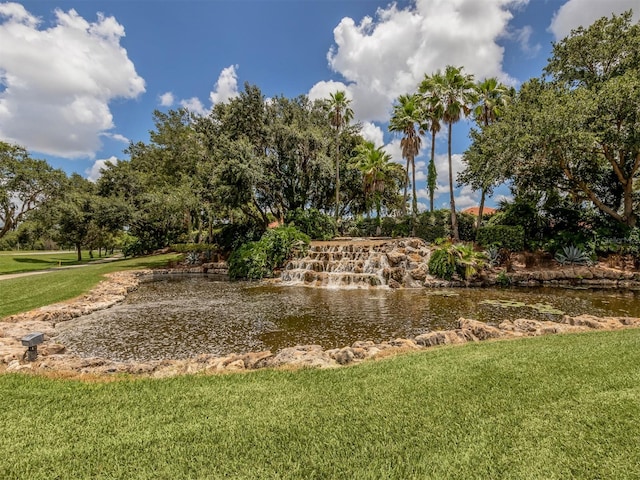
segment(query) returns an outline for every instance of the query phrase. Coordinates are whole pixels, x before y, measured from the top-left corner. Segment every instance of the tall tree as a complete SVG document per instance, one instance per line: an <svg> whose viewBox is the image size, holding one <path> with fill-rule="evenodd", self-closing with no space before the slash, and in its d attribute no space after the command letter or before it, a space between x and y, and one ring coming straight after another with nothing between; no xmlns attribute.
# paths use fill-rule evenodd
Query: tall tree
<svg viewBox="0 0 640 480"><path fill-rule="evenodd" d="M500 121L489 127L501 141L506 155L510 160L514 187L521 192L553 192L557 190L579 202L590 202L605 215L628 227L637 226L640 203L634 187L640 175L640 63L640 22L633 24L630 12L598 20L590 27L575 30L566 38L554 45L553 54L546 69L547 79L533 79L523 85L513 105Z"/></svg>
<svg viewBox="0 0 640 480"><path fill-rule="evenodd" d="M422 111L425 128L429 130L431 134L431 153L427 176L427 187L429 192L430 208L430 212L434 212L434 196L437 185L437 172L435 164L435 151L436 135L441 129L441 122L444 114L439 87L444 82L438 77L442 74L438 72L432 75L426 75L419 86L419 91L423 106Z"/></svg>
<svg viewBox="0 0 640 480"><path fill-rule="evenodd" d="M513 91L501 83L496 77L491 77L477 83L475 86L478 97L478 103L473 111L476 122L483 128L487 127L496 121L502 116L510 101L513 94ZM493 183L481 182L481 196L478 213L477 228L478 230L482 223L485 200L488 189L492 187ZM487 178L486 174L483 178Z"/></svg>
<svg viewBox="0 0 640 480"><path fill-rule="evenodd" d="M376 210L376 217L379 223L384 191L390 191L394 194L403 182L405 174L400 165L391 161L391 155L384 151L382 147L377 147L371 142L368 141L358 146L356 150L356 155L354 159L358 168L362 173L364 178L363 185L365 192L365 196L369 205L372 199Z"/></svg>
<svg viewBox="0 0 640 480"><path fill-rule="evenodd" d="M345 91L338 91L334 93L331 93L328 102L330 124L335 128L335 168L336 172L335 199L336 204L335 209L335 218L338 219L340 211L340 135L345 126L353 119L353 111L350 107L351 100L347 98Z"/></svg>
<svg viewBox="0 0 640 480"><path fill-rule="evenodd" d="M452 157L452 130L453 124L458 122L462 117L471 114L471 107L476 101L476 94L472 75L463 73L463 68L448 65L443 75L438 72L434 75L434 100L441 104L443 114L442 119L448 128L448 160L451 216L452 233L455 241L459 241L459 235L454 193Z"/></svg>
<svg viewBox="0 0 640 480"><path fill-rule="evenodd" d="M415 178L415 158L419 153L422 140L420 136L423 133L420 127L422 115L420 108L420 101L418 95L402 95L398 97L397 102L393 108L392 116L389 123L389 130L393 132L397 132L402 134L401 145L402 156L406 159L406 175L407 185L409 182L409 168L411 168L412 200L412 216L415 218L417 214L417 192ZM406 206L407 194L407 187L405 186L404 200Z"/></svg>
<svg viewBox="0 0 640 480"><path fill-rule="evenodd" d="M6 143L0 141L0 239L9 231L14 229L33 211L59 194L66 178L64 172L52 168L45 161L33 159L23 147Z"/></svg>

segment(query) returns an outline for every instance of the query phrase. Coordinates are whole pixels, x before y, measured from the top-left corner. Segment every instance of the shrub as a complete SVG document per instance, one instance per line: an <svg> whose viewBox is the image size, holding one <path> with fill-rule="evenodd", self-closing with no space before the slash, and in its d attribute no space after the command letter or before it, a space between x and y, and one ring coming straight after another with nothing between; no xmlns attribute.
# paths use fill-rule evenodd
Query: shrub
<svg viewBox="0 0 640 480"><path fill-rule="evenodd" d="M321 212L315 208L307 209L303 209L299 208L287 213L285 220L287 224L293 224L298 230L313 239L325 240L329 240L335 237L338 232L337 224L334 218Z"/></svg>
<svg viewBox="0 0 640 480"><path fill-rule="evenodd" d="M137 237L131 234L125 233L122 239L121 251L125 258L130 257L141 255L145 253L145 247L142 241Z"/></svg>
<svg viewBox="0 0 640 480"><path fill-rule="evenodd" d="M592 262L591 258L587 252L580 248L572 245L570 246L565 246L561 251L556 254L555 258L559 263L563 264L573 264L590 265Z"/></svg>
<svg viewBox="0 0 640 480"><path fill-rule="evenodd" d="M456 267L454 258L449 249L445 248L440 248L433 251L430 256L428 264L429 274L442 279L451 280L455 272Z"/></svg>
<svg viewBox="0 0 640 480"><path fill-rule="evenodd" d="M453 244L446 242L432 252L428 263L429 273L434 276L450 281L456 272L461 278L467 280L473 277L481 270L484 265L485 258L483 253L474 251L472 245L458 244Z"/></svg>
<svg viewBox="0 0 640 480"><path fill-rule="evenodd" d="M524 249L524 228L520 226L494 225L496 226L486 226L479 228L477 236L477 241L481 246L486 247L493 245L513 251L520 251Z"/></svg>
<svg viewBox="0 0 640 480"><path fill-rule="evenodd" d="M232 279L258 279L272 277L275 269L283 265L296 249L306 250L309 243L309 237L292 226L283 226L268 231L256 242L250 242L241 246L232 253L229 259L229 274Z"/></svg>
<svg viewBox="0 0 640 480"><path fill-rule="evenodd" d="M214 231L213 238L213 242L218 245L222 252L229 252L238 249L240 246L250 242L259 240L265 231L265 227L252 220L248 220L237 223L226 224Z"/></svg>

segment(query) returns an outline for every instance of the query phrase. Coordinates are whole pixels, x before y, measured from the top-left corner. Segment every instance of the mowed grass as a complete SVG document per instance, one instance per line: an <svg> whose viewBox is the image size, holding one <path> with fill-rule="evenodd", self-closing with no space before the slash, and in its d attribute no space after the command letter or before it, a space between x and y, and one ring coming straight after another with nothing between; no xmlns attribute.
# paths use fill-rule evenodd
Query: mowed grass
<svg viewBox="0 0 640 480"><path fill-rule="evenodd" d="M170 261L178 258L177 254L160 255L122 260L99 264L90 264L79 268L54 271L49 273L4 280L0 280L0 319L7 316L76 297L88 291L100 282L106 273L123 270L159 267L164 266Z"/></svg>
<svg viewBox="0 0 640 480"><path fill-rule="evenodd" d="M64 266L75 265L100 259L97 256L93 259L89 259L88 252L83 252L83 262L77 262L77 252L0 252L0 275L50 269L59 266Z"/></svg>
<svg viewBox="0 0 640 480"><path fill-rule="evenodd" d="M0 376L0 426L0 478L72 478L173 479L177 478L294 479L631 479L640 476L640 330L543 337L436 349L333 370L267 371L219 376L189 376L160 380L146 379L88 383L15 374Z"/></svg>

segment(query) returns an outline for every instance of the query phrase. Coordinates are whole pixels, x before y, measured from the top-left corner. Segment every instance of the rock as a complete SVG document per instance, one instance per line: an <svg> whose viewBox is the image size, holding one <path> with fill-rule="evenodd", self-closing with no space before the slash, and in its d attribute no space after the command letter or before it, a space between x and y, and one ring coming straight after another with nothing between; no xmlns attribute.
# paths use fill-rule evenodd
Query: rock
<svg viewBox="0 0 640 480"><path fill-rule="evenodd" d="M224 366L224 369L230 371L236 371L245 370L245 364L243 360L242 359L238 359L229 363Z"/></svg>
<svg viewBox="0 0 640 480"><path fill-rule="evenodd" d="M262 368L268 365L268 360L273 357L272 351L264 351L262 352L258 352L245 354L242 358L246 369L253 369Z"/></svg>
<svg viewBox="0 0 640 480"><path fill-rule="evenodd" d="M8 366L7 367L7 371L10 372L17 372L27 370L31 370L33 369L33 365L29 363L25 364L21 364L18 360L13 360L15 361L10 362Z"/></svg>
<svg viewBox="0 0 640 480"><path fill-rule="evenodd" d="M287 365L299 367L328 367L333 366L337 363L318 345L300 346L290 347L283 349L273 358L272 366L278 366Z"/></svg>
<svg viewBox="0 0 640 480"><path fill-rule="evenodd" d="M397 338L397 339L390 341L389 344L394 347L400 348L411 349L416 349L417 345L415 341L411 339L407 339Z"/></svg>
<svg viewBox="0 0 640 480"><path fill-rule="evenodd" d="M443 332L429 332L415 337L415 342L419 345L426 347L431 347L446 344L447 338Z"/></svg>
<svg viewBox="0 0 640 480"><path fill-rule="evenodd" d="M392 278L391 277L388 281L388 284L389 288L396 289L398 289L402 287L401 283Z"/></svg>
<svg viewBox="0 0 640 480"><path fill-rule="evenodd" d="M458 321L458 325L461 330L468 330L479 340L483 340L499 338L506 336L506 332L495 327L488 325L485 323L470 319L460 318Z"/></svg>
<svg viewBox="0 0 640 480"><path fill-rule="evenodd" d="M355 356L352 349L349 347L345 347L337 351L333 357L337 362L338 364L343 365L351 364L354 360Z"/></svg>
<svg viewBox="0 0 640 480"><path fill-rule="evenodd" d="M406 255L402 252L398 250L393 250L387 253L387 258L391 267L398 267L402 262L406 260Z"/></svg>
<svg viewBox="0 0 640 480"><path fill-rule="evenodd" d="M63 344L51 343L44 345L38 349L38 353L43 356L61 354L65 352L66 348Z"/></svg>

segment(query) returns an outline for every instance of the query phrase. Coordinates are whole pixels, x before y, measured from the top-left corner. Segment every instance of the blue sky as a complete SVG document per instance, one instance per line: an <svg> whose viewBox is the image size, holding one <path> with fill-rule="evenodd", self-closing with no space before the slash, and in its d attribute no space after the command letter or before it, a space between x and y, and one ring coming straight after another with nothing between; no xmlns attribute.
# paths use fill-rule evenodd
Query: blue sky
<svg viewBox="0 0 640 480"><path fill-rule="evenodd" d="M494 75L515 86L532 77L539 76L549 56L552 42L567 35L573 27L591 24L595 19L635 7L635 20L640 13L639 0L404 0L393 3L371 0L38 0L0 3L0 140L24 145L37 158L46 158L53 166L94 178L105 160L126 158L123 152L129 141L147 141L154 109L166 110L183 106L204 114L214 102L227 101L247 82L258 85L266 96L308 94L313 98L325 97L337 89L344 89L352 99L357 119L363 123L365 136L386 148L400 163L399 140L385 131L393 98L413 90L424 74L452 65L461 65L478 79ZM437 206L448 207L446 179L446 140L437 140L439 183ZM454 165L460 169L460 156L468 144L466 125L455 126ZM420 202L425 205L424 179L428 141L424 139L424 158L418 158ZM458 208L477 204L478 194L468 189L457 189ZM502 188L491 202L508 192Z"/></svg>

